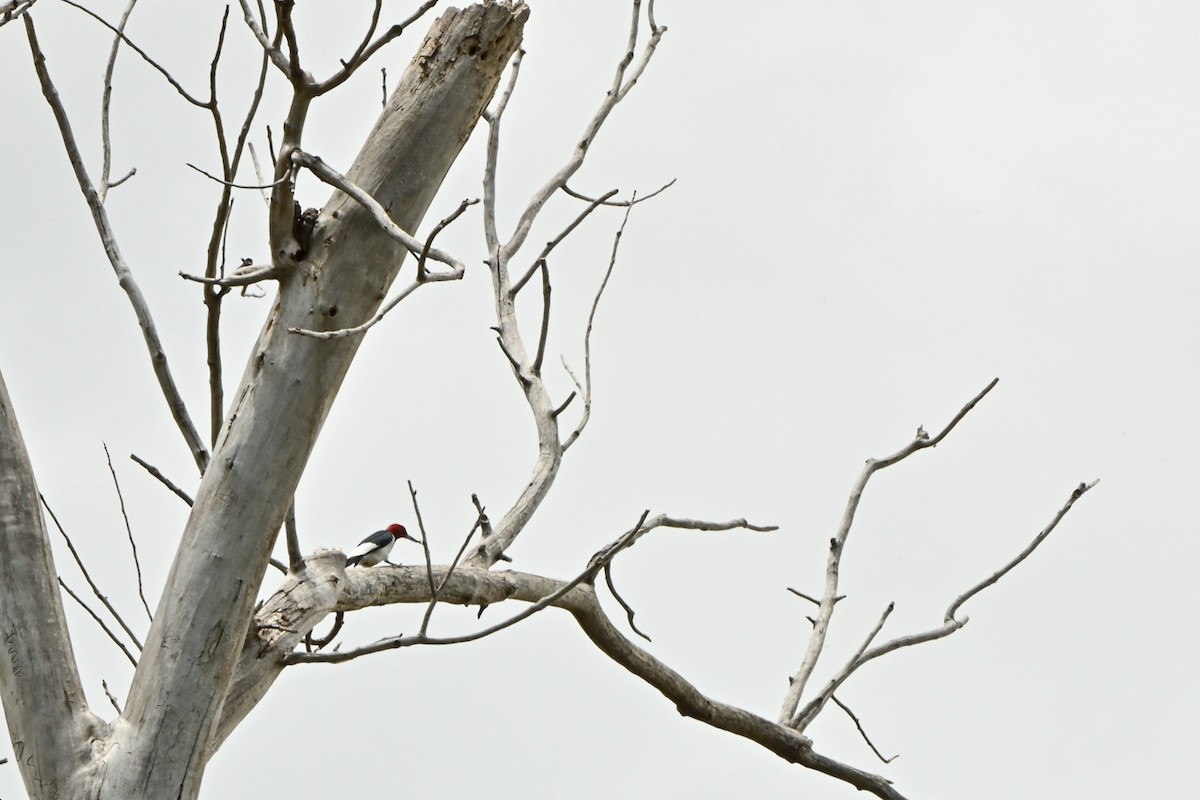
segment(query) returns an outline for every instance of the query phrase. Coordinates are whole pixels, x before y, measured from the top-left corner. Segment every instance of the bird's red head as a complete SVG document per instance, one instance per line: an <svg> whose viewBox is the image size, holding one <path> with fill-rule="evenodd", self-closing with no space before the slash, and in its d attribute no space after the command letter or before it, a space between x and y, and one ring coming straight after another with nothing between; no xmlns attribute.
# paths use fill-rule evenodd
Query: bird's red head
<svg viewBox="0 0 1200 800"><path fill-rule="evenodd" d="M403 525L393 523L387 526L386 530L393 535L394 539L405 538L413 541L417 541L410 535L409 535Z"/></svg>

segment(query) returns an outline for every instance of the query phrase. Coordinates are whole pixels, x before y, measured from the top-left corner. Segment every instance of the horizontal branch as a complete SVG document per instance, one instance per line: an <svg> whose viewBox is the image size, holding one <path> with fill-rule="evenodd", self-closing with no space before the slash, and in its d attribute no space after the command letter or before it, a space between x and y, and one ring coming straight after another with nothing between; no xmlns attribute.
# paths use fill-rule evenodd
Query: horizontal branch
<svg viewBox="0 0 1200 800"><path fill-rule="evenodd" d="M211 278L189 274L181 271L178 273L181 278L190 281L212 286L227 287L236 287L247 286L277 278L285 271L274 265L248 265L244 267L240 267L228 276L220 278Z"/></svg>

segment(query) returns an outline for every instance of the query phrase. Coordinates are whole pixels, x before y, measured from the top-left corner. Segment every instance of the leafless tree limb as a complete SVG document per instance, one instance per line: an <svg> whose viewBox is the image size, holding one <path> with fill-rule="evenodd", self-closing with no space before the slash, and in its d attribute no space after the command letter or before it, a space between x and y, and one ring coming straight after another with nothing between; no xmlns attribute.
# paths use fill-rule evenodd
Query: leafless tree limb
<svg viewBox="0 0 1200 800"><path fill-rule="evenodd" d="M380 0L376 1L370 25L367 33L353 55L343 63L343 68L325 81L315 84L313 88L314 95L321 95L335 88L346 80L381 48L401 35L411 25L437 4L438 0L427 0L405 20L392 26L375 40L370 40L377 26L381 5Z"/></svg>
<svg viewBox="0 0 1200 800"><path fill-rule="evenodd" d="M276 280L284 272L274 265L251 265L240 267L227 277L213 278L188 274L182 271L178 273L180 277L186 280L211 286L224 287L242 287L249 286L269 280Z"/></svg>
<svg viewBox="0 0 1200 800"><path fill-rule="evenodd" d="M637 634L648 642L653 641L650 637L638 628L634 622L635 612L631 605L627 603L617 590L612 577L611 561L604 566L604 575L607 587L614 598L621 606L626 613L628 623L632 631Z"/></svg>
<svg viewBox="0 0 1200 800"><path fill-rule="evenodd" d="M21 16L29 10L37 0L10 0L7 2L0 3L0 26L1 26ZM0 764L6 763L7 759L0 759Z"/></svg>
<svg viewBox="0 0 1200 800"><path fill-rule="evenodd" d="M448 577L444 601L465 605L485 604L513 600L535 604L554 596L553 604L571 613L590 640L618 664L662 693L682 714L757 743L791 763L797 763L843 781L886 800L905 800L886 779L839 762L814 751L810 739L794 730L737 707L710 699L677 672L624 637L603 612L593 586L585 581L564 592L565 582L524 573L463 567ZM428 577L420 567L385 570L357 570L346 578L337 608L345 612L370 605L400 602L425 602L429 598ZM631 542L637 527L597 554L589 566L600 567ZM373 653L417 643L415 637L392 637L368 646ZM285 663L345 660L334 658L313 658L302 652L284 656ZM681 526L726 529L729 523L718 525L688 520L672 520ZM440 575L448 575L445 567L433 568ZM648 520L640 535L655 521Z"/></svg>
<svg viewBox="0 0 1200 800"><path fill-rule="evenodd" d="M1074 489L1066 503L1059 510L1050 522L1030 543L1026 548L1003 567L959 596L948 608L944 618L947 622L956 620L959 608L976 594L996 583L1005 575L1025 559L1046 539L1072 507L1084 494L1098 484L1100 480L1095 480L1089 483L1081 483ZM965 625L968 619L964 618L959 621L959 625Z"/></svg>
<svg viewBox="0 0 1200 800"><path fill-rule="evenodd" d="M194 502L193 498L170 480L157 468L139 457L135 454L131 454L130 457L133 461L143 467L150 475L154 477L184 501L188 506L192 506Z"/></svg>
<svg viewBox="0 0 1200 800"><path fill-rule="evenodd" d="M132 665L136 668L137 660L124 644L98 614L76 593L59 577L58 582L60 586L80 607L84 609L126 656Z"/></svg>
<svg viewBox="0 0 1200 800"><path fill-rule="evenodd" d="M290 332L316 338L329 339L360 335L376 325L402 301L424 284L434 282L460 280L465 273L465 264L455 261L450 272L430 272L427 268L427 261L431 253L441 254L441 251L432 248L432 242L435 236L455 220L471 206L477 204L479 200L463 200L457 209L437 224L426 239L420 250L417 263L416 278L396 295L382 305L373 317L358 326L325 331L320 331L301 328L291 328ZM393 225L396 231L403 233L399 227ZM447 263L442 257L434 259ZM387 214L379 207L380 212Z"/></svg>
<svg viewBox="0 0 1200 800"><path fill-rule="evenodd" d="M1025 549L998 571L969 589L953 601L947 610L942 627L914 634L898 637L873 648L866 649L882 625L883 619L860 649L843 667L825 689L796 714L791 724L801 731L817 716L833 693L855 671L874 659L899 649L943 638L962 628L970 620L965 617L957 619L957 612L965 602L978 593L994 584L1002 577L1027 558L1051 533L1078 499L1099 482L1079 483L1048 525L1039 532Z"/></svg>
<svg viewBox="0 0 1200 800"><path fill-rule="evenodd" d="M565 443L559 437L558 416L565 404L556 409L539 374L542 358L529 359L515 313L515 294L509 268L548 200L578 171L607 116L638 80L666 29L651 25L651 34L639 61L632 69L641 21L641 1L634 0L626 52L619 64L611 86L566 163L529 199L510 237L502 244L497 224L496 180L502 119L518 79L523 53L519 50L512 59L508 82L493 110L482 115L489 126L484 173L483 222L496 311L498 342L505 357L509 360L533 416L538 438L538 453L531 479L502 519L493 535L484 538L466 562L471 566L490 565L504 557L505 550L522 531L553 484L567 448L577 439L589 412L587 392L575 381L585 401L584 419ZM548 312L547 291L543 282L543 309ZM535 259L534 269L544 269L545 264ZM542 331L548 322L543 316Z"/></svg>
<svg viewBox="0 0 1200 800"><path fill-rule="evenodd" d="M292 70L287 58L280 48L280 39L278 31L273 41L267 34L263 25L257 20L248 0L239 0L242 9L245 22L247 26L263 48L264 53L277 68L286 75L290 75Z"/></svg>
<svg viewBox="0 0 1200 800"><path fill-rule="evenodd" d="M634 0L626 52L618 66L609 89L596 112L586 127L567 163L534 194L521 215L512 236L498 255L502 263L509 262L523 244L534 222L551 196L565 185L582 165L589 149L613 108L627 95L643 73L667 27L651 26L650 37L637 63L633 64L640 26L641 0ZM493 133L498 126L493 124Z"/></svg>
<svg viewBox="0 0 1200 800"><path fill-rule="evenodd" d="M247 147L251 158L253 167L257 178L260 185L275 185L267 182L263 174L263 171L255 149L253 143L248 143ZM265 203L269 208L270 204L270 196L264 189L260 189L260 195Z"/></svg>
<svg viewBox="0 0 1200 800"><path fill-rule="evenodd" d="M410 480L408 485L416 516L421 532L425 563L429 583L430 599L423 616L418 636L425 636L435 607L439 601L447 583L457 567L474 534L486 520L486 512L478 502L478 497L472 495L478 511L476 519L447 570L445 577L435 587L428 536L419 507L416 492Z"/></svg>
<svg viewBox="0 0 1200 800"><path fill-rule="evenodd" d="M626 209L620 226L614 237L609 264L594 298L587 322L584 339L584 382L581 387L576 380L583 403L582 414L573 431L561 445L564 453L579 437L589 421L592 402L591 359L591 337L596 313L615 266L621 239L624 233L632 207L631 203ZM635 192L632 199L636 199Z"/></svg>
<svg viewBox="0 0 1200 800"><path fill-rule="evenodd" d="M289 559L289 568L294 571L302 566L303 560L298 534L295 511L295 499L289 506L285 522L285 528L286 542Z"/></svg>
<svg viewBox="0 0 1200 800"><path fill-rule="evenodd" d="M121 512L132 554L136 575L139 596L149 621L153 622L153 615L148 605L144 592L142 573L136 545L130 525L122 492L114 469L109 451L106 444L104 444L106 459L118 498Z"/></svg>
<svg viewBox="0 0 1200 800"><path fill-rule="evenodd" d="M787 587L788 591L816 605L820 606L820 601L817 599L809 595L791 587Z"/></svg>
<svg viewBox="0 0 1200 800"><path fill-rule="evenodd" d="M419 256L416 270L418 283L428 280L429 273L426 268L426 263L429 256L434 238L443 230L460 216L471 206L480 203L479 199L464 199L456 210L439 222L432 230L426 239Z"/></svg>
<svg viewBox="0 0 1200 800"><path fill-rule="evenodd" d="M161 74L180 96L193 105L203 108L207 108L211 101L202 101L187 91L171 74L168 70L150 56L140 47L125 35L123 31L86 7L71 0L61 0L66 4L71 6L83 12L111 31L136 53L151 67Z"/></svg>
<svg viewBox="0 0 1200 800"><path fill-rule="evenodd" d="M870 748L880 761L886 764L890 763L900 756L898 754L890 757L884 757L868 736L863 727L860 720L849 707L834 695L831 695L831 700L848 715L855 725L864 741Z"/></svg>
<svg viewBox="0 0 1200 800"><path fill-rule="evenodd" d="M571 223L552 240L548 242L528 270L512 286L510 293L515 297L537 270L541 267L552 250L568 236L597 208L604 204L605 200L617 194L619 190L613 189L597 200L593 200Z"/></svg>
<svg viewBox="0 0 1200 800"><path fill-rule="evenodd" d="M670 181L653 191L638 197L623 201L606 199L609 196L594 198L575 191L565 184L561 188L564 193L574 198L598 205L613 207L625 207L645 202L664 192L675 184L678 179L671 179Z"/></svg>
<svg viewBox="0 0 1200 800"><path fill-rule="evenodd" d="M291 158L293 163L306 168L322 181L348 195L370 212L382 230L389 236L401 244L413 255L419 258L426 249L425 245L395 224L381 204L365 191L353 183L344 175L335 170L318 157L297 149L292 151ZM449 254L436 248L429 247L426 257L447 265L456 273L464 273L466 268L463 263ZM454 213L450 219L456 218L461 211Z"/></svg>
<svg viewBox="0 0 1200 800"><path fill-rule="evenodd" d="M40 49L31 17L25 14L24 20L35 68L45 97L56 119L68 157L84 197L91 211L96 227L119 283L130 301L142 330L156 376L176 424L183 436L200 471L207 465L209 454L193 423L169 369L166 356L148 305L117 245L114 233L103 204L86 171L63 105L47 69L44 55Z"/></svg>
<svg viewBox="0 0 1200 800"><path fill-rule="evenodd" d="M138 637L126 623L105 595L101 592L91 576L69 536L48 504L44 496L39 494L39 499L66 543L72 556L93 592L121 627L139 651L143 650L143 645Z"/></svg>
<svg viewBox="0 0 1200 800"><path fill-rule="evenodd" d="M102 680L102 687L108 699L118 715L123 714L122 709L116 697L110 690L107 684L106 680Z"/></svg>
<svg viewBox="0 0 1200 800"><path fill-rule="evenodd" d="M225 243L233 208L232 189L240 185L234 183L263 94L268 68L268 57L264 52L252 96L231 152L228 144L217 94L217 76L230 11L227 5L223 14L216 48L210 64L209 77L210 104L208 108L212 121L223 178L217 179L223 187L217 202L205 262L205 277L210 280L225 278ZM209 415L210 441L215 445L224 417L224 390L223 367L220 339L220 323L223 299L229 287L207 283L202 292L206 309L206 346L209 377ZM288 176L282 175L278 181L285 181Z"/></svg>
<svg viewBox="0 0 1200 800"><path fill-rule="evenodd" d="M334 623L330 631L326 636L318 638L313 638L311 633L305 636L305 647L307 652L311 652L322 649L334 640L343 627L345 616L345 612L335 612Z"/></svg>
<svg viewBox="0 0 1200 800"><path fill-rule="evenodd" d="M495 111L485 110L482 117L489 126L483 181L484 186L483 213L485 240L490 259L498 260L500 246L496 215L496 177L498 161L500 125L504 113L515 89L525 51L519 48L511 60L508 81L495 106Z"/></svg>
<svg viewBox="0 0 1200 800"><path fill-rule="evenodd" d="M287 175L272 182L255 184L240 184L220 178L197 166L189 162L185 162L185 165L209 179L217 183L230 188L239 189L263 190L272 188L288 180Z"/></svg>
<svg viewBox="0 0 1200 800"><path fill-rule="evenodd" d="M842 668L831 678L826 687L798 712L791 725L802 732L807 726L824 707L826 703L860 665L863 655L880 632L894 608L894 603L889 603L881 615L878 621L859 648Z"/></svg>
<svg viewBox="0 0 1200 800"><path fill-rule="evenodd" d="M101 203L105 202L107 191L111 188L109 180L111 167L110 109L112 89L112 78L123 32L137 0L129 0L117 26L118 35L114 37L104 74L101 113L101 134L103 159L101 175L97 192ZM113 185L118 185L134 173L132 169L125 178Z"/></svg>
<svg viewBox="0 0 1200 800"><path fill-rule="evenodd" d="M540 262L541 267L542 283L543 307L535 357L531 368L534 374L541 375L550 322L552 289L549 276L549 266L543 258Z"/></svg>
<svg viewBox="0 0 1200 800"><path fill-rule="evenodd" d="M869 459L852 490L838 530L831 540L827 559L825 589L801 666L790 682L779 717L781 723L787 724L799 721L797 710L804 691L823 649L837 594L841 556L863 492L869 479L876 471L892 465L920 450L935 446L995 387L999 379L994 379L963 407L936 437L931 438L921 427L912 442L897 452L883 459Z"/></svg>

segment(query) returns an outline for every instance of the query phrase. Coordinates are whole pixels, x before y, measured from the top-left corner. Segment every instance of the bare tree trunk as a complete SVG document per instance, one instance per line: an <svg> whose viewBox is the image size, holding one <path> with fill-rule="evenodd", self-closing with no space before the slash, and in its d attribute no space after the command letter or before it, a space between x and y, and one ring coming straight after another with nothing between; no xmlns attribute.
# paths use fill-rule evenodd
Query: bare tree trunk
<svg viewBox="0 0 1200 800"><path fill-rule="evenodd" d="M60 787L66 788L70 774L90 757L89 739L103 737L108 727L87 708L69 637L33 471L4 382L0 375L0 634L5 652L0 660L0 688L15 758L31 798L60 796Z"/></svg>
<svg viewBox="0 0 1200 800"><path fill-rule="evenodd" d="M259 698L242 696L218 735L226 694L252 623L252 609L277 533L324 420L357 349L359 336L327 340L290 334L292 328L327 330L355 325L373 315L397 274L405 252L356 201L337 191L321 212L303 258L280 277L279 295L253 353L201 483L122 714L109 730L87 710L71 650L31 472L6 394L0 397L0 619L7 648L0 683L11 734L31 798L195 798L214 747ZM414 231L494 92L507 61L519 45L527 7L491 3L447 12L432 28L351 169L349 178L373 195L403 230Z"/></svg>

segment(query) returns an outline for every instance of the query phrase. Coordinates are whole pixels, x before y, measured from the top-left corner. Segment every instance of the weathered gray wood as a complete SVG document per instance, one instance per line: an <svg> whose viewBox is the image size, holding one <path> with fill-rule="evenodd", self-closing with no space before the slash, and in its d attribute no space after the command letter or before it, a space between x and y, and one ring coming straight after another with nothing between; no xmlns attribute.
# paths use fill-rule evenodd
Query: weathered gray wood
<svg viewBox="0 0 1200 800"><path fill-rule="evenodd" d="M0 661L0 690L13 749L13 759L20 769L29 797L36 800L70 796L66 791L72 772L86 765L90 757L89 739L105 735L107 726L88 711L69 638L55 570L32 468L5 383L0 375L0 634L4 651Z"/></svg>
<svg viewBox="0 0 1200 800"><path fill-rule="evenodd" d="M6 394L0 393L0 616L7 647L0 680L13 741L32 798L195 798L212 751L269 687L279 668L252 664L252 647L286 648L291 637L265 636L252 622L253 606L278 530L323 423L359 345L360 337L323 340L288 333L292 327L323 330L349 327L372 316L395 278L405 253L357 203L337 191L319 216L306 253L280 277L280 291L248 364L195 499L122 714L109 728L87 710L71 651L32 474ZM375 197L402 228L414 232L492 95L507 62L519 45L527 8L518 1L450 9L435 23L347 175ZM332 608L342 565L317 555L294 584L312 596L294 630L309 626ZM224 705L241 655L243 660L229 706ZM327 573L334 586L321 584Z"/></svg>
<svg viewBox="0 0 1200 800"><path fill-rule="evenodd" d="M251 620L252 607L276 536L317 435L360 342L357 337L325 341L288 333L291 327L322 330L357 324L375 312L398 271L405 250L381 231L369 214L342 193L335 193L318 218L307 257L281 282L279 295L248 365L196 498L126 702L123 726L102 783L105 797L195 798L212 744L226 691ZM434 26L347 175L377 198L401 227L414 231L492 95L508 59L518 46L526 10L522 5L490 4L448 11Z"/></svg>

